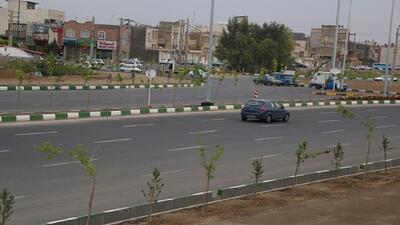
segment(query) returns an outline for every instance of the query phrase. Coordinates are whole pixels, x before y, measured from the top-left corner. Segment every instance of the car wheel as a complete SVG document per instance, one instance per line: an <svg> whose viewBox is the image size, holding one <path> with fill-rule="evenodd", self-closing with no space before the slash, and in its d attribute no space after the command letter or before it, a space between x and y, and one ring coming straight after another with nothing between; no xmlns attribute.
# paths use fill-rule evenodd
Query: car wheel
<svg viewBox="0 0 400 225"><path fill-rule="evenodd" d="M283 117L283 122L289 122L290 117L289 114L286 114L284 118Z"/></svg>
<svg viewBox="0 0 400 225"><path fill-rule="evenodd" d="M266 123L271 123L272 119L271 115L268 115L265 120Z"/></svg>
<svg viewBox="0 0 400 225"><path fill-rule="evenodd" d="M242 116L241 119L243 121L247 121L248 118L244 116Z"/></svg>

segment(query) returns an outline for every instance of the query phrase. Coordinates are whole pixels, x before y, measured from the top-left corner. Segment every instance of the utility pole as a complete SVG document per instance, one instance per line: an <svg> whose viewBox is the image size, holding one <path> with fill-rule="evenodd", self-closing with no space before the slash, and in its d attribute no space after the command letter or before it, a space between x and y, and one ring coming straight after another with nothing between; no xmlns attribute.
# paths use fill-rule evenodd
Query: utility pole
<svg viewBox="0 0 400 225"><path fill-rule="evenodd" d="M398 46L399 36L400 30L400 26L398 26L396 33L396 39L394 49L394 53L392 67L392 71L394 71L395 71L396 64L397 60ZM394 72L393 73L391 77L391 84L393 83L394 79Z"/></svg>
<svg viewBox="0 0 400 225"><path fill-rule="evenodd" d="M185 41L185 55L184 60L185 60L184 62L186 66L188 60L189 46L189 18L187 18L186 25Z"/></svg>
<svg viewBox="0 0 400 225"><path fill-rule="evenodd" d="M15 30L11 30L13 25L13 11L11 10L9 10L9 24L8 39L8 46L12 47L13 37L13 31Z"/></svg>
<svg viewBox="0 0 400 225"><path fill-rule="evenodd" d="M17 41L19 41L19 37L20 23L21 6L21 0L18 0L18 10L17 25L17 32L16 37Z"/></svg>
<svg viewBox="0 0 400 225"><path fill-rule="evenodd" d="M92 32L90 44L90 61L92 61L94 56L94 44L96 32L95 31L95 17L92 17L92 24L93 22Z"/></svg>
<svg viewBox="0 0 400 225"><path fill-rule="evenodd" d="M213 35L213 30L214 10L215 0L211 0L211 4L210 23L209 33L208 54L208 71L207 84L206 98L204 102L201 104L204 106L210 106L214 105L214 104L211 99L212 77L211 79L212 74L213 56L213 42L214 44Z"/></svg>
<svg viewBox="0 0 400 225"><path fill-rule="evenodd" d="M388 93L388 84L389 66L389 60L391 44L392 32L393 22L394 10L395 4L395 0L392 0L391 16L390 19L388 42L388 50L386 56L386 66L385 75L384 92L384 96L387 97Z"/></svg>

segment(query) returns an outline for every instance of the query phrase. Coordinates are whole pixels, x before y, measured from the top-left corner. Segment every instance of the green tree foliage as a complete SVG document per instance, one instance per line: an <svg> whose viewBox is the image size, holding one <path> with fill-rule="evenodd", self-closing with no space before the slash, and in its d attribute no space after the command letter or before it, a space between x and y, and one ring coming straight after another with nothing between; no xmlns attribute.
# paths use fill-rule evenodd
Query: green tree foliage
<svg viewBox="0 0 400 225"><path fill-rule="evenodd" d="M51 76L52 76L56 73L55 72L57 65L57 59L53 54L49 54L45 57L44 61L45 63L45 67L46 75Z"/></svg>
<svg viewBox="0 0 400 225"><path fill-rule="evenodd" d="M161 174L158 168L154 168L152 173L152 177L150 181L147 182L147 190L141 190L144 197L149 204L148 213L147 223L152 225L152 218L153 210L156 204L157 204L158 198L163 189L164 185L161 178Z"/></svg>
<svg viewBox="0 0 400 225"><path fill-rule="evenodd" d="M252 171L250 175L250 179L251 177L254 181L255 190L254 193L255 194L257 193L257 189L260 182L260 180L264 172L262 163L263 159L261 155L259 159L255 159L252 163Z"/></svg>
<svg viewBox="0 0 400 225"><path fill-rule="evenodd" d="M0 196L0 225L5 225L13 213L13 206L15 202L14 196L9 192L7 188L5 188L1 191Z"/></svg>
<svg viewBox="0 0 400 225"><path fill-rule="evenodd" d="M62 152L63 151L59 148L53 145L49 142L44 142L38 146L35 147L37 150L47 155L47 158L50 160L54 158L56 156L60 155Z"/></svg>
<svg viewBox="0 0 400 225"><path fill-rule="evenodd" d="M47 54L58 55L59 51L59 47L57 41L54 39L51 43L46 45L45 48L45 52L46 50Z"/></svg>
<svg viewBox="0 0 400 225"><path fill-rule="evenodd" d="M209 191L210 185L210 181L215 178L214 177L214 173L216 169L217 163L224 152L222 147L216 144L215 148L216 150L214 155L209 158L207 158L206 150L203 146L200 150L200 152L201 164L204 170L206 178L205 190L204 191L203 198L203 202L202 213L206 213L208 202L208 198L207 200L206 196Z"/></svg>
<svg viewBox="0 0 400 225"><path fill-rule="evenodd" d="M383 134L381 146L378 148L383 151L384 155L385 170L386 174L388 174L387 157L388 150L389 151L393 149L393 147L390 147L390 142L388 138Z"/></svg>
<svg viewBox="0 0 400 225"><path fill-rule="evenodd" d="M257 24L251 23L247 20L243 20L239 22L237 18L231 18L227 26L227 30L224 31L215 55L221 60L227 62L237 71L243 70L254 72L264 67L272 71L280 70L286 66L289 66L291 59L291 52L294 47L294 42L291 30L283 24L279 24L275 22L269 23L265 23L261 26Z"/></svg>
<svg viewBox="0 0 400 225"><path fill-rule="evenodd" d="M366 134L365 136L367 143L367 149L365 165L365 173L366 175L368 171L369 155L370 157L371 147L374 132L374 128L370 121L367 119L358 114L351 111L345 107L341 105L340 104L337 108L337 111L342 114L343 117L348 118L352 118L356 117L360 120L361 120L362 125L364 126L366 130Z"/></svg>
<svg viewBox="0 0 400 225"><path fill-rule="evenodd" d="M93 158L94 154L90 157L88 156L88 152L87 148L81 145L78 145L70 151L70 156L74 158L75 160L79 161L81 165L85 168L87 174L91 179L92 184L90 198L89 197L88 210L88 215L86 223L86 225L89 225L90 223L91 216L93 205L94 196L96 183L96 167L93 162Z"/></svg>
<svg viewBox="0 0 400 225"><path fill-rule="evenodd" d="M298 144L298 148L295 153L296 159L296 166L294 176L293 184L292 188L294 188L297 184L297 176L300 169L301 164L305 162L305 161L309 159L313 159L318 157L323 154L327 154L331 152L326 150L325 151L321 151L316 153L312 153L308 152L307 147L308 149L308 143L307 141L303 141L299 146Z"/></svg>

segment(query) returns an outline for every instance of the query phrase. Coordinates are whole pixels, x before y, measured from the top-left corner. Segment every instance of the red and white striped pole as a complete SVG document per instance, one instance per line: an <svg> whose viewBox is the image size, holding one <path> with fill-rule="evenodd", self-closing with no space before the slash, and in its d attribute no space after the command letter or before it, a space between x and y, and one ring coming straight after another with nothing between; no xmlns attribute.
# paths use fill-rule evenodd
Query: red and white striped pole
<svg viewBox="0 0 400 225"><path fill-rule="evenodd" d="M257 99L258 97L258 90L254 90L253 96L254 94L253 98L254 96L254 99Z"/></svg>

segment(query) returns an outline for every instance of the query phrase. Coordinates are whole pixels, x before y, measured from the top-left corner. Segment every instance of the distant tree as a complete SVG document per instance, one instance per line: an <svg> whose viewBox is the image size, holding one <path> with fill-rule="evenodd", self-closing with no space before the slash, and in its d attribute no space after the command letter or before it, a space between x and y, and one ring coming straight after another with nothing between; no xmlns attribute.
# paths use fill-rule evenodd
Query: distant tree
<svg viewBox="0 0 400 225"><path fill-rule="evenodd" d="M84 81L84 86L89 86L89 83L92 78L92 74L85 70L84 77L83 75ZM88 88L87 93L87 110L89 110L90 104L90 88Z"/></svg>
<svg viewBox="0 0 400 225"><path fill-rule="evenodd" d="M41 152L47 155L47 159L51 160L52 159L56 156L62 154L62 150L59 148L53 145L49 142L44 142L38 146L37 146L34 148Z"/></svg>
<svg viewBox="0 0 400 225"><path fill-rule="evenodd" d="M88 155L88 151L87 148L81 145L77 145L77 146L73 148L70 152L70 156L74 158L75 160L79 161L81 165L85 168L87 175L90 177L92 185L91 186L91 193L89 198L88 209L88 214L87 218L86 225L90 225L91 216L95 191L96 183L96 167L93 162L93 158L95 153L95 151L90 158Z"/></svg>
<svg viewBox="0 0 400 225"><path fill-rule="evenodd" d="M389 151L393 149L393 147L390 147L390 142L388 138L383 134L382 142L380 147L378 148L383 151L384 155L385 172L387 174L388 174L387 157L387 155L388 151Z"/></svg>
<svg viewBox="0 0 400 225"><path fill-rule="evenodd" d="M279 24L275 22L269 23L265 23L261 26L257 24L250 23L247 19L240 21L236 18L231 18L228 23L227 28L223 33L215 55L221 60L228 62L236 71L240 71L243 67L244 70L254 72L263 67L273 70L274 66L278 71L290 65L291 60L291 53L294 47L294 42L292 33L289 28L282 24ZM275 65L273 62L274 58L276 61Z"/></svg>
<svg viewBox="0 0 400 225"><path fill-rule="evenodd" d="M234 102L236 105L237 101L237 88L239 83L240 77L238 74L235 74L234 77Z"/></svg>
<svg viewBox="0 0 400 225"><path fill-rule="evenodd" d="M123 106L122 102L123 94L123 89L122 87L124 79L121 75L121 74L118 73L115 79L120 85L120 97L119 102L120 100L120 105Z"/></svg>
<svg viewBox="0 0 400 225"><path fill-rule="evenodd" d="M261 155L259 159L255 159L252 163L252 171L250 177L251 178L254 180L254 185L255 189L254 190L254 194L258 193L257 192L258 187L260 182L260 180L264 172L262 163L263 159L263 158Z"/></svg>
<svg viewBox="0 0 400 225"><path fill-rule="evenodd" d="M152 177L150 181L147 182L147 190L142 189L142 193L144 197L149 204L147 222L147 224L152 224L152 216L155 205L157 204L158 198L163 189L164 185L161 178L161 174L158 168L154 168L152 173Z"/></svg>
<svg viewBox="0 0 400 225"><path fill-rule="evenodd" d="M202 212L204 215L207 211L208 200L206 197L209 191L210 185L210 181L215 178L214 177L214 173L216 169L217 165L217 163L222 155L223 153L223 149L221 146L217 145L215 147L216 151L214 155L207 159L207 155L205 147L201 147L200 152L201 163L205 172L206 180L205 188L203 196L203 203Z"/></svg>
<svg viewBox="0 0 400 225"><path fill-rule="evenodd" d="M371 147L374 132L374 128L370 121L367 119L358 114L351 111L345 107L341 105L340 104L337 108L337 111L342 114L343 117L348 118L352 118L356 117L360 119L363 126L365 127L366 131L366 136L365 136L367 143L367 150L365 164L365 173L366 175L368 171L369 155L370 157Z"/></svg>
<svg viewBox="0 0 400 225"><path fill-rule="evenodd" d="M7 188L5 188L1 191L0 196L0 225L6 225L6 223L10 218L13 213L13 206L15 202L15 199L13 195L9 192Z"/></svg>
<svg viewBox="0 0 400 225"><path fill-rule="evenodd" d="M20 70L16 70L16 77L18 84L16 88L17 90L17 109L19 112L20 108L20 103L22 87L23 83L25 79L24 72Z"/></svg>

